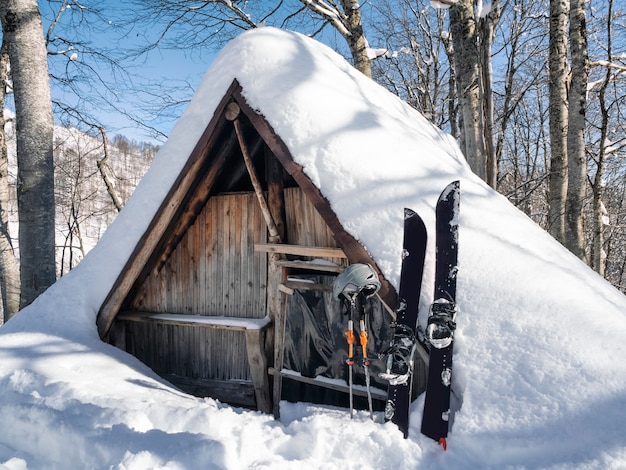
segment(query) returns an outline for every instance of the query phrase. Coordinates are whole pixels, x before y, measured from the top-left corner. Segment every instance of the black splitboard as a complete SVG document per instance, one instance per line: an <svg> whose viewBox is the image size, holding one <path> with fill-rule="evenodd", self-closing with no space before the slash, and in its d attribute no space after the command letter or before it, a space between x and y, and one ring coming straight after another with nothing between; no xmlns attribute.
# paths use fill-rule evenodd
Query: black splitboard
<svg viewBox="0 0 626 470"><path fill-rule="evenodd" d="M410 209L404 209L404 230L401 275L398 296L398 307L396 311L396 323L408 326L415 332L417 326L418 310L421 288L427 237L425 225L419 215ZM411 400L413 376L405 384L388 385L388 398L385 410L385 421L391 420L403 433L405 438L408 438L409 422L409 412Z"/></svg>
<svg viewBox="0 0 626 470"><path fill-rule="evenodd" d="M460 189L459 181L455 181L446 187L439 198L436 208L436 259L434 301L442 299L455 305L458 249L458 224ZM449 431L451 378L454 340L448 346L440 349L430 346L428 379L427 383L421 432L446 447L446 438Z"/></svg>

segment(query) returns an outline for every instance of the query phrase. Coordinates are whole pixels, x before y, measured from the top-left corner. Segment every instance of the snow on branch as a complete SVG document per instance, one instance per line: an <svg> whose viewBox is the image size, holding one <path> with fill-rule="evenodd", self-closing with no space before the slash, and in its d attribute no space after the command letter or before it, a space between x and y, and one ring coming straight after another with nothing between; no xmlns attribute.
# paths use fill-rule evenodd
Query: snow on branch
<svg viewBox="0 0 626 470"><path fill-rule="evenodd" d="M431 7L439 9L446 9L455 4L458 3L458 0L431 0L430 3Z"/></svg>
<svg viewBox="0 0 626 470"><path fill-rule="evenodd" d="M610 80L616 78L616 76L626 72L626 66L613 62L606 60L600 60L589 63L591 67L604 67L616 70L615 74L611 76ZM601 86L605 81L605 79L600 79L595 81L590 81L587 85L587 93L591 92L596 86Z"/></svg>
<svg viewBox="0 0 626 470"><path fill-rule="evenodd" d="M626 66L605 60L598 60L600 61L595 61L590 63L591 66L600 66L615 69L620 73L626 72Z"/></svg>
<svg viewBox="0 0 626 470"><path fill-rule="evenodd" d="M335 28L345 37L351 36L351 34L344 22L344 15L335 7L322 0L300 0L306 7L320 15L332 23Z"/></svg>

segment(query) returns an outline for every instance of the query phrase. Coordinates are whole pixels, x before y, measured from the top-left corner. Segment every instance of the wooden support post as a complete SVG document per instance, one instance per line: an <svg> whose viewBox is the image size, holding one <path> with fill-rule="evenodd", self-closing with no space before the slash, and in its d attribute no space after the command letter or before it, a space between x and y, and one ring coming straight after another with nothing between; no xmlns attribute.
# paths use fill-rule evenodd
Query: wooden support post
<svg viewBox="0 0 626 470"><path fill-rule="evenodd" d="M265 156L268 190L267 189L269 209L277 228L278 234L281 240L285 241L286 237L285 230L285 210L284 187L285 170L282 165L269 149L266 146Z"/></svg>
<svg viewBox="0 0 626 470"><path fill-rule="evenodd" d="M280 372L283 366L285 333L286 327L286 295L278 290L278 286L276 286L276 295L280 298L279 306L276 317L274 320L274 332L275 336L274 345L274 368ZM280 401L282 393L282 377L278 374L273 377L273 414L276 420L280 418ZM279 272L280 270L280 276L276 275L281 285L284 280L285 274L285 269L274 264Z"/></svg>
<svg viewBox="0 0 626 470"><path fill-rule="evenodd" d="M257 408L260 411L268 414L272 412L272 402L270 396L270 392L268 372L268 366L265 354L264 345L265 333L265 329L247 329L245 333L246 335L246 346L251 375L254 386Z"/></svg>
<svg viewBox="0 0 626 470"><path fill-rule="evenodd" d="M279 228L265 198L262 186L255 169L246 144L239 120L240 109L237 103L233 102L227 105L225 115L227 119L232 121L233 123L244 161L268 229L270 243L281 243L281 233ZM268 289L267 307L270 317L275 321L273 342L274 346L274 357L276 362L278 349L280 349L279 365L274 364L275 367L282 367L282 351L284 340L284 322L281 318L284 309L281 294L278 289L278 285L282 282L282 268L277 266L276 261L283 257L279 253L270 253L268 257L268 279L267 283ZM261 403L267 403L268 409L273 408L274 413L277 418L279 411L277 404L280 400L280 378L274 378L273 395L274 405L270 404L269 392L266 397L263 391L269 382L268 368L265 362L262 377L259 375L258 379L254 379L258 405L260 410ZM283 190L277 182L274 174L272 178L273 187L270 192L275 212L283 210L275 201L277 189ZM263 380L263 390L257 391L257 380ZM281 227L283 221L278 219Z"/></svg>
<svg viewBox="0 0 626 470"><path fill-rule="evenodd" d="M270 211L259 179L255 170L246 145L240 123L238 117L240 110L238 106L234 101L227 106L226 118L232 120L239 143L244 161L247 169L264 218L269 232L271 242L276 243L280 242L280 238L278 229Z"/></svg>

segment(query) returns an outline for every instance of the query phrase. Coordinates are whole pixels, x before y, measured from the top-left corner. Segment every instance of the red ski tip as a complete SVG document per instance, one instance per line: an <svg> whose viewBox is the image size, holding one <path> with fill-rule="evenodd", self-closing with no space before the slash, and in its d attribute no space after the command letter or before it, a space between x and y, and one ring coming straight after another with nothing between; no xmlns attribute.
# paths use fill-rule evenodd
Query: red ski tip
<svg viewBox="0 0 626 470"><path fill-rule="evenodd" d="M443 438L440 438L438 442L442 447L445 452L447 449L447 443L446 438L442 437Z"/></svg>

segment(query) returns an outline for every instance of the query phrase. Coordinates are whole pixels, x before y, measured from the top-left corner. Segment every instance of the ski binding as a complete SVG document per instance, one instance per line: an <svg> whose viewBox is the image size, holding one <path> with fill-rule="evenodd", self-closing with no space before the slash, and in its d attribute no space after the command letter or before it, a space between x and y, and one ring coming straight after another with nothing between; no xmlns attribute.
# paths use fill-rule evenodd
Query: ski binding
<svg viewBox="0 0 626 470"><path fill-rule="evenodd" d="M430 344L437 349L442 349L447 347L451 344L456 326L455 319L457 310L455 304L448 300L442 298L434 301L431 307L428 323L426 330L426 336Z"/></svg>

